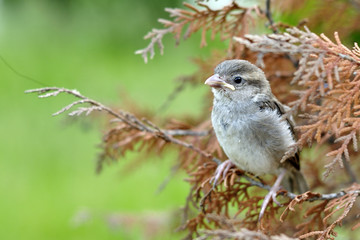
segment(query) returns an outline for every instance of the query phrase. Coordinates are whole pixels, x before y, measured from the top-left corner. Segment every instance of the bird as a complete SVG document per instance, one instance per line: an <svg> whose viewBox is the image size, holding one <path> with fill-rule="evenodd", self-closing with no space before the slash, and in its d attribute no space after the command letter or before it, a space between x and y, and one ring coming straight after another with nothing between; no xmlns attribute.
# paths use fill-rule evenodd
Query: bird
<svg viewBox="0 0 360 240"><path fill-rule="evenodd" d="M287 112L291 109L287 106L282 104L273 94L269 82L261 69L246 60L235 59L224 61L217 65L213 74L204 83L210 86L214 95L211 116L212 125L218 141L228 159L220 164L217 168L214 175L214 187L222 177L224 178L228 170L234 165L238 168L250 173L258 177L267 174L277 175L277 179L264 199L259 215L260 221L271 198L275 203L280 204L276 199L277 191L282 187L291 192L303 193L308 191L308 185L300 169L300 159L298 150L284 161L280 161L296 142L293 118Z"/></svg>

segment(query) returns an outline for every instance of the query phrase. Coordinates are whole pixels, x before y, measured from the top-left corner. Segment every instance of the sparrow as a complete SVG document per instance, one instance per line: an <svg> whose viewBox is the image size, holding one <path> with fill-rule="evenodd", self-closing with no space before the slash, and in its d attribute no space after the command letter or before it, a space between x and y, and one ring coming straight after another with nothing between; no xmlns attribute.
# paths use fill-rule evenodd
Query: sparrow
<svg viewBox="0 0 360 240"><path fill-rule="evenodd" d="M308 186L304 177L300 171L299 151L282 162L281 160L285 154L296 141L294 130L294 120L286 113L290 108L282 104L272 93L269 82L261 69L247 61L234 59L223 61L214 70L214 74L204 82L211 87L214 97L211 118L213 127L218 141L228 158L225 162L219 165L214 175L214 186L222 176L225 176L230 167L234 165L238 168L258 176L269 174L277 175L277 179L264 200L259 216L261 218L271 198L276 203L280 205L276 199L276 194L282 185L287 191L302 193L308 191Z"/></svg>

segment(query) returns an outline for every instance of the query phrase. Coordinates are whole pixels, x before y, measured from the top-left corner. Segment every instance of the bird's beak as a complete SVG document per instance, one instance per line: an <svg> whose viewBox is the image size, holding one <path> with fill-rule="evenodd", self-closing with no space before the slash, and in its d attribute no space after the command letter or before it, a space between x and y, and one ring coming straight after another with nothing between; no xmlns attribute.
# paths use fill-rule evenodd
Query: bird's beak
<svg viewBox="0 0 360 240"><path fill-rule="evenodd" d="M205 81L205 84L209 85L209 86L217 88L221 87L225 87L230 89L234 91L235 89L236 88L232 85L227 83L223 80L221 78L218 74L214 74Z"/></svg>

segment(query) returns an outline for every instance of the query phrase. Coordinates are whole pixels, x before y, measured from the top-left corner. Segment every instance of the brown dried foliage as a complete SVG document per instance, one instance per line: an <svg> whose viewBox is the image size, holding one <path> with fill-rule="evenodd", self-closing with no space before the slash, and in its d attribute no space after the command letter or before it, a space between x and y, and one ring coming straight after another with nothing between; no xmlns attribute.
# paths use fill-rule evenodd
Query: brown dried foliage
<svg viewBox="0 0 360 240"><path fill-rule="evenodd" d="M309 192L299 195L282 190L278 192L283 206L270 204L263 218L258 222L259 208L273 178L260 179L233 167L215 188L211 183L215 169L225 157L211 128L209 117L209 108L211 104L211 94L205 96L205 101L209 103L200 117L190 121L166 120L164 124L155 124L156 119L149 115L145 119L140 111L129 113L122 110L115 110L82 95L78 91L54 87L26 91L39 93L41 97L55 96L61 93L74 95L78 100L58 111L55 115L65 112L78 105L89 104L72 111L69 115L88 114L95 110L107 113L112 119L102 142L103 152L99 158L98 167L99 172L105 162L116 161L127 152L132 151L143 153L138 159L146 160L150 154L162 155L168 149L179 152L175 167L186 172L191 189L185 203L182 229L188 232L187 238L210 239L291 239L284 235L274 236L280 233L295 237L303 238L332 239L336 236L335 227L350 223L353 230L359 228L356 200L360 193L360 185L354 182L356 178L354 173L360 169L357 159L358 141L360 127L359 78L360 50L356 42L351 50L342 44L337 33L333 34L336 41L332 41L323 34L319 36L308 29L290 28L281 33L277 27L281 24L272 22L270 9L262 10L259 6L246 8L234 3L219 10L213 10L201 1L195 6L185 4L186 9L167 9L172 20L158 20L164 25L164 29L154 29L145 37L151 41L147 48L137 51L147 61L148 53L152 59L155 52L154 48L157 43L163 52L162 38L167 34L172 34L178 43L181 37L186 38L201 30L201 47L206 45L207 32L211 31L211 39L220 34L222 40L229 40L226 52L216 52L207 60L194 59L200 70L193 75L180 78L182 82L196 85L202 83L205 77L211 74L213 67L222 60L235 57L249 60L263 67L273 88L273 92L282 102L292 105L292 114L297 114L299 139L287 155L300 148L306 153L319 151L318 157L302 156L302 166L311 186L325 193ZM265 35L248 35L250 25L263 24L265 14L268 18L270 30L277 33ZM325 176L345 170L345 175L351 179L351 184L333 174L331 179L320 179L322 167L325 167ZM169 99L173 98L181 92L182 87L178 87ZM333 159L328 163L322 151L327 151L327 156ZM340 192L326 193L332 191L339 191L339 184L344 189ZM313 142L316 148L307 150ZM183 29L187 26L187 30L182 34Z"/></svg>
<svg viewBox="0 0 360 240"><path fill-rule="evenodd" d="M155 45L159 45L158 46L162 55L164 47L162 41L164 35L171 33L179 44L181 38L186 39L196 32L201 31L201 41L200 46L203 47L207 45L206 37L207 31L211 31L211 39L214 39L217 34L219 34L222 40L228 39L229 43L228 52L232 58L240 57L242 51L238 47L234 47L233 40L233 36L242 36L249 31L250 23L254 21L251 12L255 12L258 16L262 15L260 10L257 6L250 8L241 7L235 1L219 10L212 10L208 5L198 1L199 6L203 7L202 10L188 3L184 3L184 6L189 10L167 8L165 9L173 19L172 21L163 19L157 20L164 25L165 29L154 29L143 38L151 40L150 44L145 48L136 51L136 54L140 54L146 63L148 60L148 53L151 59L155 56ZM187 26L186 30L183 29Z"/></svg>
<svg viewBox="0 0 360 240"><path fill-rule="evenodd" d="M335 165L338 164L343 168L342 155L348 161L350 161L349 152L349 146L351 142L353 150L357 153L358 147L357 139L359 136L360 124L359 111L360 107L359 103L360 89L360 76L358 72L360 68L360 49L356 42L352 50L350 50L342 44L337 33L334 34L336 43L333 42L323 34L319 37L306 28L304 32L296 28L292 28L283 34L272 34L264 36L252 35L248 35L243 38L236 38L237 41L244 44L253 51L264 53L285 53L295 55L300 55L299 66L295 72L292 83L296 83L305 90L295 92L298 94L298 99L290 103L294 111L300 109L308 120L301 126L297 127L300 132L300 136L296 147L303 148L305 144L310 144L314 141L321 144L334 137L334 143L341 143L337 149L327 153L327 156L335 156L333 160L325 166L326 168L325 176L328 176L330 172L334 171Z"/></svg>

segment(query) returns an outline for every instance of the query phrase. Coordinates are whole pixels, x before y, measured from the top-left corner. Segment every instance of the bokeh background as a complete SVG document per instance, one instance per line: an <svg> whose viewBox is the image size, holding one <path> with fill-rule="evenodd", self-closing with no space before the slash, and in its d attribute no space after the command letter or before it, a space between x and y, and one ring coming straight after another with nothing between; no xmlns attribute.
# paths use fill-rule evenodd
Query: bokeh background
<svg viewBox="0 0 360 240"><path fill-rule="evenodd" d="M208 47L200 49L197 35L181 43L177 48L171 36L165 38L165 56L158 55L146 65L140 56L134 54L135 50L145 47L149 43L142 38L153 27L161 27L156 18L168 18L168 14L162 10L166 7L181 7L181 0L150 1L146 0L1 0L0 5L0 198L0 239L179 239L183 234L174 231L181 221L179 209L184 203L189 187L181 173L172 176L171 169L176 159L176 154L170 153L158 158L153 157L130 171L122 170L137 154L128 154L118 162L106 167L100 175L95 174L95 164L106 119L99 114L77 120L62 116L54 117L50 115L75 99L65 95L47 99L39 99L34 95L24 94L24 90L46 86L56 86L79 90L82 94L116 108L126 108L132 100L143 109L156 112L176 86L176 77L193 73L197 69L190 57L206 58L214 47L226 49L226 43L218 41L210 42ZM171 104L165 111L157 112L159 119L170 115L183 116L196 116L202 109L201 97L209 88L197 87L188 87ZM295 24L309 15L316 15L315 11L327 9L327 5L314 6L321 1L306 1L306 4L287 14L274 15L275 19L281 18L286 22ZM323 24L321 18L314 18L313 31L320 33L347 29L336 25L347 26L349 18L336 18L333 24ZM359 39L358 27L349 30L344 43L351 43ZM171 174L171 180L161 192L157 190ZM292 9L292 1L287 5L280 5L282 9ZM350 13L359 15L355 7ZM324 10L324 15L333 13Z"/></svg>
<svg viewBox="0 0 360 240"><path fill-rule="evenodd" d="M8 0L0 2L0 54L4 61L0 61L0 192L0 239L163 239L180 238L173 230L180 223L180 215L173 217L184 202L189 186L182 180L185 176L176 174L164 190L158 193L157 189L170 174L176 155L169 154L161 159L152 159L126 174L120 169L133 158L128 156L104 170L100 175L95 175L95 161L100 150L97 145L101 142L104 119L99 115L74 121L64 116L54 117L50 115L75 99L68 96L60 96L49 99L39 99L34 95L24 94L25 90L44 86L19 75L25 75L47 86L55 86L77 89L83 94L108 105L121 108L124 97L131 99L144 109L155 110L164 103L174 87L174 80L180 75L192 73L196 69L188 58L196 51L206 55L206 50L198 50L199 43L196 39L187 41L179 50L170 36L166 40L165 55L145 64L142 58L134 54L135 50L144 47L149 43L142 38L153 27L162 27L156 21L158 17L168 17L163 8L181 6L180 1L82 0ZM187 89L182 96L175 100L171 108L160 114L195 114L202 105L195 100L200 90Z"/></svg>

